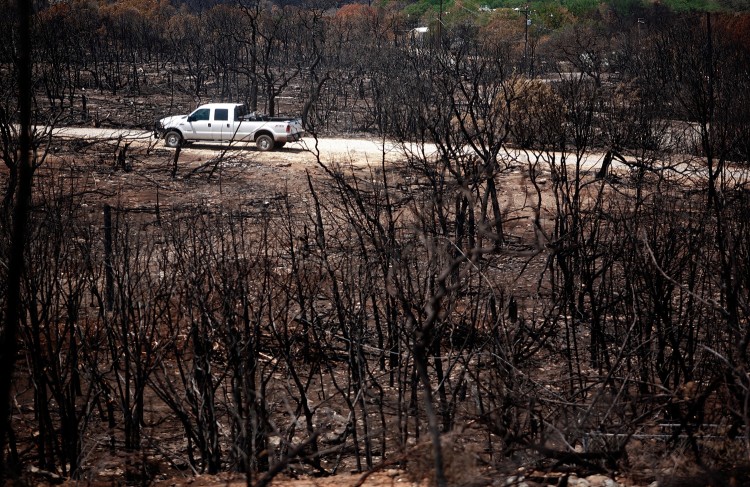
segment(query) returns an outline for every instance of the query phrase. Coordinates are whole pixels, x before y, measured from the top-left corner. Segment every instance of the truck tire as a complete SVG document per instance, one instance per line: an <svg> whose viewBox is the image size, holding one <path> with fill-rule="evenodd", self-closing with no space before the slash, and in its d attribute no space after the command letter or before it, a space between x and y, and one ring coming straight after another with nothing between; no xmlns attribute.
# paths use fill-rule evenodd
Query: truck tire
<svg viewBox="0 0 750 487"><path fill-rule="evenodd" d="M274 139L268 135L264 134L257 137L255 141L256 147L261 151L270 151L274 149L275 145Z"/></svg>
<svg viewBox="0 0 750 487"><path fill-rule="evenodd" d="M165 134L164 139L166 147L175 148L179 147L182 143L182 137L178 132L174 131L170 131Z"/></svg>

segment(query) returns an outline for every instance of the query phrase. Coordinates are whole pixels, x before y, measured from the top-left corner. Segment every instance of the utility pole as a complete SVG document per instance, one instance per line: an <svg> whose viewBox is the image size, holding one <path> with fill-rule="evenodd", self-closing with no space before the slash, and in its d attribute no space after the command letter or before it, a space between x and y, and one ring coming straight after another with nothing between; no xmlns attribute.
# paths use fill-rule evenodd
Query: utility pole
<svg viewBox="0 0 750 487"><path fill-rule="evenodd" d="M525 66L527 62L527 58L528 52L527 54L528 46L528 38L529 16L529 8L528 3L525 7L524 11L525 17L525 32L524 55L524 64Z"/></svg>
<svg viewBox="0 0 750 487"><path fill-rule="evenodd" d="M638 46L637 46L640 53L641 43L641 25L645 25L645 19L641 18L637 18L637 40Z"/></svg>
<svg viewBox="0 0 750 487"><path fill-rule="evenodd" d="M439 9L439 14L437 28L437 39L438 47L442 49L442 27L443 5L443 0L440 0Z"/></svg>
<svg viewBox="0 0 750 487"><path fill-rule="evenodd" d="M527 73L528 67L528 34L529 26L531 23L531 19L529 19L529 5L527 4L524 9L515 8L516 11L523 12L524 16L524 48L522 64L522 71L524 74Z"/></svg>

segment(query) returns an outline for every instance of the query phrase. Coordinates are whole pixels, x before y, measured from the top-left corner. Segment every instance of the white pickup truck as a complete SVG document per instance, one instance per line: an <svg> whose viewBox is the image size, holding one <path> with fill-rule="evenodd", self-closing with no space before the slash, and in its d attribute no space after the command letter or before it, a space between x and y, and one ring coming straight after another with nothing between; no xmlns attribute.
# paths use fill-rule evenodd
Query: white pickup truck
<svg viewBox="0 0 750 487"><path fill-rule="evenodd" d="M163 138L167 147L177 147L188 142L204 141L209 142L243 142L254 141L259 150L268 151L281 147L287 142L299 141L304 132L301 121L297 119L261 116L254 113L248 113L244 105L235 103L211 103L199 107L190 114L165 117L156 122L154 133L155 139Z"/></svg>

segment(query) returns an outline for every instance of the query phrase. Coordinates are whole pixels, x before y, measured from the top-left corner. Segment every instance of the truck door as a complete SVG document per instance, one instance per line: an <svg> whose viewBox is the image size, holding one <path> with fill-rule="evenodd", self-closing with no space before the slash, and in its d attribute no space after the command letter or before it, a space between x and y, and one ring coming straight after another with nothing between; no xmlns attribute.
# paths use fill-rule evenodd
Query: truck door
<svg viewBox="0 0 750 487"><path fill-rule="evenodd" d="M207 108L200 108L191 113L188 117L188 125L191 136L185 138L191 138L197 140L212 140L213 138L212 134L211 109Z"/></svg>
<svg viewBox="0 0 750 487"><path fill-rule="evenodd" d="M245 106L243 105L236 105L229 111L229 118L232 120L228 123L223 124L231 133L227 135L225 140L233 140L237 142L246 142L252 138L252 123L242 119L247 113Z"/></svg>
<svg viewBox="0 0 750 487"><path fill-rule="evenodd" d="M230 119L229 109L225 108L215 108L214 113L213 122L212 126L213 140L222 141L227 141L231 140L234 130L232 121Z"/></svg>

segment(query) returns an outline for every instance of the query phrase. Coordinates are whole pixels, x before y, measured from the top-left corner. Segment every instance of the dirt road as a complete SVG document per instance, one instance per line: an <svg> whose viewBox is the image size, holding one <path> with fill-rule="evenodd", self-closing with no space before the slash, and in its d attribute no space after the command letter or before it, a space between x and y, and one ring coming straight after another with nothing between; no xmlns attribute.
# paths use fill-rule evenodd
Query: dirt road
<svg viewBox="0 0 750 487"><path fill-rule="evenodd" d="M222 151L236 151L250 153L263 159L271 158L294 163L313 163L318 153L322 162L349 163L355 166L376 166L385 161L403 160L405 153L422 151L418 146L405 147L396 142L373 138L321 138L305 137L299 142L289 143L283 149L264 154L256 149L254 144L224 144L196 143L188 146L187 150L203 157L214 157ZM68 139L127 140L135 143L150 144L160 147L164 145L162 141L154 139L151 132L139 130L75 127L55 128L53 134L57 137ZM592 153L584 156L581 166L584 171L594 171L600 169L605 154ZM526 165L533 156L530 152L513 149L500 153L501 157L510 159L520 165ZM424 148L425 156L436 153L435 145L427 144ZM612 164L613 170L628 167L621 162L615 160ZM574 162L572 157L568 157L568 164ZM559 162L561 154L554 154Z"/></svg>
<svg viewBox="0 0 750 487"><path fill-rule="evenodd" d="M283 149L271 152L276 159L280 158L285 159L293 155L297 162L300 158L312 161L318 152L323 162L350 162L358 165L380 164L385 157L386 162L403 155L403 148L396 143L375 139L351 138L320 138L304 137L301 141L287 144ZM62 139L107 140L123 140L137 143L163 146L163 141L154 139L151 132L138 130L76 127L66 127L53 129L53 135ZM188 150L210 157L214 157L218 151L228 151L251 152L259 155L263 153L255 148L254 144L243 144L196 143L188 146ZM434 152L434 146L427 146L428 153Z"/></svg>

